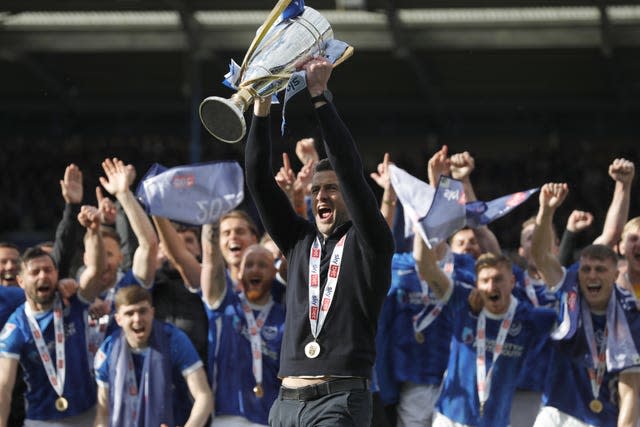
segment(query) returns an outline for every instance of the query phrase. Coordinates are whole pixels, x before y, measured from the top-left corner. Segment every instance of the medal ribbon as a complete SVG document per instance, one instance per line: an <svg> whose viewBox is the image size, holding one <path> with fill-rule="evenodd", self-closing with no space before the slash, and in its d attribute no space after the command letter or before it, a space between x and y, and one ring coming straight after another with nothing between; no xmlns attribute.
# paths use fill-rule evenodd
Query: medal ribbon
<svg viewBox="0 0 640 427"><path fill-rule="evenodd" d="M493 369L497 360L501 353L518 304L517 299L512 296L508 310L503 320L502 320L493 351L492 365L488 372L486 369L486 316L484 308L480 313L477 323L476 340L477 350L476 360L477 376L476 374L478 394L481 409L488 399L490 391Z"/></svg>
<svg viewBox="0 0 640 427"><path fill-rule="evenodd" d="M256 383L257 384L261 384L263 379L262 362L262 345L261 330L265 323L267 317L274 303L272 299L263 307L256 319L250 306L244 294L240 292L239 296L244 314L247 322L247 326L250 338L252 357L252 363L253 373Z"/></svg>
<svg viewBox="0 0 640 427"><path fill-rule="evenodd" d="M429 304L433 302L431 298L428 295L428 288L425 281L421 281L422 291L422 301L425 307L418 314L413 317L413 324L414 334L420 332L427 328L439 315L442 311L444 304L443 302L438 300L434 308L427 312ZM418 321L426 312L428 313L422 319L418 324Z"/></svg>
<svg viewBox="0 0 640 427"><path fill-rule="evenodd" d="M332 253L327 279L322 298L322 302L320 305L320 268L321 246L319 238L316 236L310 250L309 273L309 316L311 332L315 341L321 331L329 309L332 303L337 287L340 268L346 233L337 243Z"/></svg>
<svg viewBox="0 0 640 427"><path fill-rule="evenodd" d="M57 371L53 364L49 351L41 330L29 306L26 307L25 312L31 333L34 339L35 343L37 349L50 383L60 398L63 395L66 369L65 362L65 342L62 303L57 293L53 305L53 318L55 341L55 347Z"/></svg>
<svg viewBox="0 0 640 427"><path fill-rule="evenodd" d="M599 391L603 380L606 366L606 361L605 356L608 333L608 327L605 325L604 334L598 350L597 346L593 324L590 311L583 297L581 304L582 315L585 333L591 356L594 368L588 368L588 373L593 396L597 400L599 395Z"/></svg>

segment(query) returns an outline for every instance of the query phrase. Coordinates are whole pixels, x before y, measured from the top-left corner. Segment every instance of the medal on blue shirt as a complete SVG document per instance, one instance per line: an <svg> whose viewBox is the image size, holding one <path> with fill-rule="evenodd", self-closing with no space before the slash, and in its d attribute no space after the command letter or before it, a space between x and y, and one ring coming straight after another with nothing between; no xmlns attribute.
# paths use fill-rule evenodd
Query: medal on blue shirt
<svg viewBox="0 0 640 427"><path fill-rule="evenodd" d="M593 367L588 368L588 373L593 396L594 398L589 404L590 410L596 414L602 412L603 408L603 403L598 399L600 387L603 381L606 365L605 356L608 333L608 327L605 325L604 333L599 350L597 347L591 313L584 299L581 302L583 325L593 364Z"/></svg>
<svg viewBox="0 0 640 427"><path fill-rule="evenodd" d="M56 294L53 307L54 342L55 346L56 362L55 367L54 365L42 332L29 306L26 307L25 312L30 330L36 346L39 355L50 383L59 397L55 400L55 408L60 412L66 411L68 407L68 402L63 396L66 370L65 345L65 339L63 319L63 310L61 301L58 294Z"/></svg>
<svg viewBox="0 0 640 427"><path fill-rule="evenodd" d="M437 301L436 306L431 310L427 312L427 308L432 302L428 294L428 288L427 283L421 280L422 292L422 300L424 304L424 308L416 315L412 318L415 339L418 344L423 344L425 341L425 337L422 331L424 331L439 315L442 311L444 304L442 301ZM422 319L419 323L418 321L422 316Z"/></svg>
<svg viewBox="0 0 640 427"><path fill-rule="evenodd" d="M511 295L510 305L501 323L493 350L492 364L487 372L486 367L486 313L484 308L478 317L476 335L476 376L480 416L484 416L484 407L489 397L492 379L492 374L497 361L502 352L518 303L517 299Z"/></svg>
<svg viewBox="0 0 640 427"><path fill-rule="evenodd" d="M325 287L322 298L322 304L320 304L320 268L321 246L319 238L317 236L311 246L309 265L309 313L310 329L313 336L313 340L305 345L304 350L306 357L311 359L315 358L320 354L321 348L317 341L317 337L322 329L326 316L334 298L337 289L338 279L346 235L346 233L337 243L331 255L331 259Z"/></svg>

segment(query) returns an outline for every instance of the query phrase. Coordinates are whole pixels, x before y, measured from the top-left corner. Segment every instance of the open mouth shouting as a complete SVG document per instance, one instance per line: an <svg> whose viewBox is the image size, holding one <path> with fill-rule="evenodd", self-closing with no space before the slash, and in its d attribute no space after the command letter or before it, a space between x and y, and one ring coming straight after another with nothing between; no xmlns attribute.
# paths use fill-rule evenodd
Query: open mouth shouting
<svg viewBox="0 0 640 427"><path fill-rule="evenodd" d="M333 213L332 209L325 205L321 205L323 206L318 206L317 210L317 214L321 222L329 223L333 218Z"/></svg>
<svg viewBox="0 0 640 427"><path fill-rule="evenodd" d="M602 289L602 285L597 283L590 283L586 285L586 291L588 295L598 295L601 289Z"/></svg>
<svg viewBox="0 0 640 427"><path fill-rule="evenodd" d="M487 294L487 299L492 302L495 303L500 301L500 296L501 296L499 292L493 292Z"/></svg>
<svg viewBox="0 0 640 427"><path fill-rule="evenodd" d="M146 332L147 329L145 325L132 325L131 327L131 331L136 339L138 340L142 340L145 338Z"/></svg>

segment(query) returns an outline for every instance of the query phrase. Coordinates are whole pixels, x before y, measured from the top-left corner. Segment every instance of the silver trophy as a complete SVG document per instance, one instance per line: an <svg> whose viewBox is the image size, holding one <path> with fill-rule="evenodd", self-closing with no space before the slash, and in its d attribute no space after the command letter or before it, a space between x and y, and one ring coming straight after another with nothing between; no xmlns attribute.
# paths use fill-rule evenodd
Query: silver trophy
<svg viewBox="0 0 640 427"><path fill-rule="evenodd" d="M214 96L208 97L201 102L199 109L200 118L205 128L215 137L225 142L234 143L238 141L245 135L246 129L244 114L255 98L271 96L285 88L297 65L315 55L320 55L327 41L333 39L333 32L329 23L320 13L309 7L305 7L303 12L297 16L280 22L267 29L269 20L261 27L240 68L236 86L238 90L230 99ZM260 39L261 30L265 35ZM351 55L352 48L345 58Z"/></svg>

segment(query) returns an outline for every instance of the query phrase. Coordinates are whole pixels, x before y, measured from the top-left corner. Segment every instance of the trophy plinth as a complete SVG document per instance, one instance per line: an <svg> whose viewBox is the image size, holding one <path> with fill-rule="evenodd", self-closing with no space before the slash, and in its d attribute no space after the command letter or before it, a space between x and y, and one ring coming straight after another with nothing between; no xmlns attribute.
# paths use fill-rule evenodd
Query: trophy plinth
<svg viewBox="0 0 640 427"><path fill-rule="evenodd" d="M207 130L215 137L227 143L234 143L239 141L245 135L246 129L246 124L244 118L244 112L250 104L253 98L247 89L242 89L229 99L215 96L208 97L201 102L199 109L199 113L201 121Z"/></svg>

